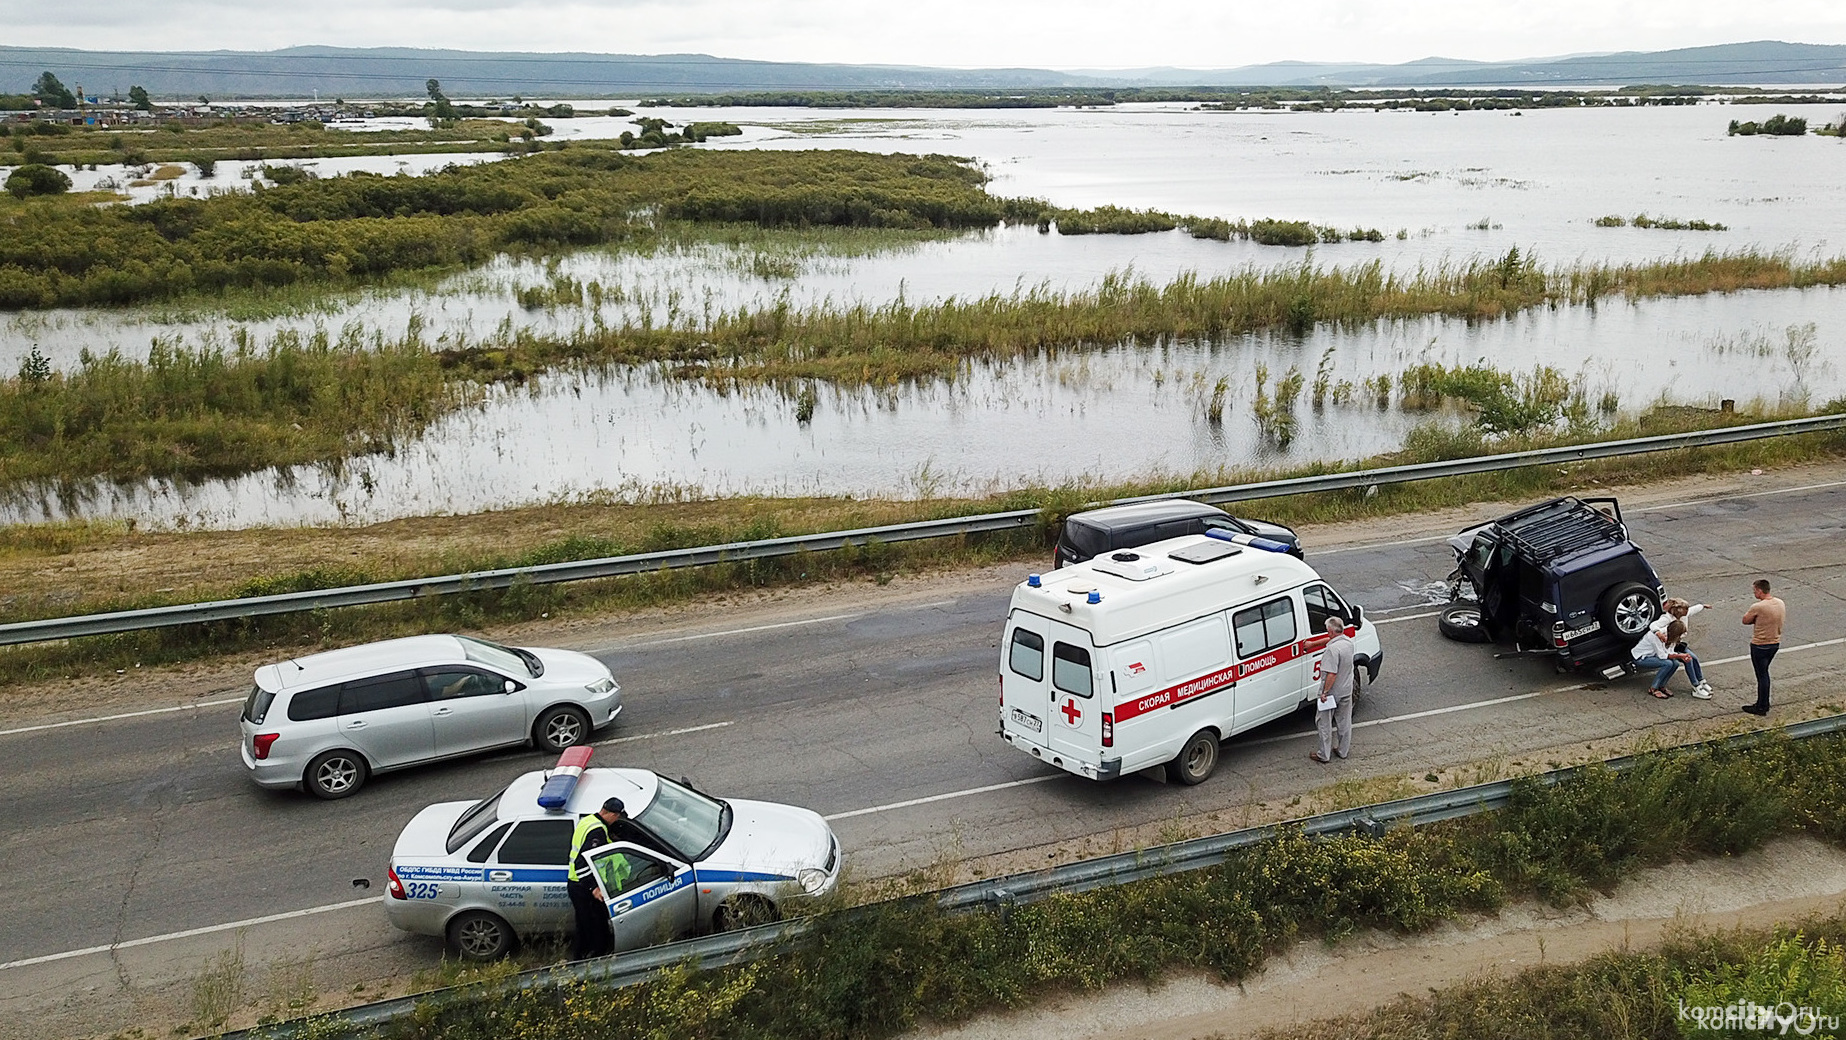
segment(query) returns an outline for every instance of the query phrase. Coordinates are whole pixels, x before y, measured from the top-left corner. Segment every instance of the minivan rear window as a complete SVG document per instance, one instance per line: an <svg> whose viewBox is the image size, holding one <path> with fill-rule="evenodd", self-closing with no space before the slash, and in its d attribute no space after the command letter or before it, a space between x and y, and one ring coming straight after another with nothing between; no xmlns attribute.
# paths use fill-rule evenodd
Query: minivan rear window
<svg viewBox="0 0 1846 1040"><path fill-rule="evenodd" d="M1009 667L1016 673L1034 682L1043 681L1044 641L1040 635L1025 629L1015 629L1009 652Z"/></svg>
<svg viewBox="0 0 1846 1040"><path fill-rule="evenodd" d="M298 691L291 696L287 709L288 719L298 722L332 718L338 713L338 687L326 687L326 688Z"/></svg>
<svg viewBox="0 0 1846 1040"><path fill-rule="evenodd" d="M1092 697L1094 692L1090 654L1087 649L1060 642L1055 642L1053 652L1053 684L1057 689L1085 697Z"/></svg>
<svg viewBox="0 0 1846 1040"><path fill-rule="evenodd" d="M1100 555L1112 548L1106 532L1075 520L1067 520L1061 534L1061 541L1064 547L1074 552L1078 558L1087 559Z"/></svg>
<svg viewBox="0 0 1846 1040"><path fill-rule="evenodd" d="M254 685L246 700L243 711L243 718L250 723L258 725L262 724L275 698L275 693L264 689L259 685Z"/></svg>

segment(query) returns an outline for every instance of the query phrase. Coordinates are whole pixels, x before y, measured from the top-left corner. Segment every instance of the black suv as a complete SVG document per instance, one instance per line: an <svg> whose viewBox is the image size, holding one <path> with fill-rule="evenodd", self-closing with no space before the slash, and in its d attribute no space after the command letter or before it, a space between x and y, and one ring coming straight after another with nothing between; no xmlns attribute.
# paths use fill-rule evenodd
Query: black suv
<svg viewBox="0 0 1846 1040"><path fill-rule="evenodd" d="M1062 526L1055 551L1054 567L1069 566L1115 550L1131 548L1175 537L1203 533L1208 529L1222 529L1269 539L1288 545L1290 553L1300 559L1303 555L1296 532L1282 525L1234 517L1211 505L1185 499L1167 499L1105 507L1069 515Z"/></svg>
<svg viewBox="0 0 1846 1040"><path fill-rule="evenodd" d="M1660 614L1663 589L1655 571L1629 539L1616 500L1566 497L1545 502L1463 531L1448 540L1459 562L1449 579L1453 602L1439 614L1439 628L1445 637L1468 642L1513 641L1516 650L1553 656L1560 670L1582 666L1627 665L1631 648ZM1474 594L1473 601L1460 599L1464 581Z"/></svg>

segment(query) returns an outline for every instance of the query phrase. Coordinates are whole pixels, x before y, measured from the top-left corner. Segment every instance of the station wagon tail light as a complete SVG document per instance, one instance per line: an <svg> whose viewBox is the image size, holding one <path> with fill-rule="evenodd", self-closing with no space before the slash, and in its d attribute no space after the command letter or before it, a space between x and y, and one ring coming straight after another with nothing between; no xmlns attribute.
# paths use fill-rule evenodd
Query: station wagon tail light
<svg viewBox="0 0 1846 1040"><path fill-rule="evenodd" d="M396 874L394 868L388 868L387 879L387 890L390 897L397 899L406 899L407 895L403 883Z"/></svg>
<svg viewBox="0 0 1846 1040"><path fill-rule="evenodd" d="M543 785L537 799L538 806L548 811L559 811L564 809L592 755L593 748L586 744L566 749L561 755L555 767Z"/></svg>
<svg viewBox="0 0 1846 1040"><path fill-rule="evenodd" d="M1101 743L1103 747L1112 747L1114 742L1114 726L1113 713L1103 712L1101 719Z"/></svg>
<svg viewBox="0 0 1846 1040"><path fill-rule="evenodd" d="M252 750L253 758L260 760L267 759L272 746L279 737L279 733L256 734L252 739Z"/></svg>

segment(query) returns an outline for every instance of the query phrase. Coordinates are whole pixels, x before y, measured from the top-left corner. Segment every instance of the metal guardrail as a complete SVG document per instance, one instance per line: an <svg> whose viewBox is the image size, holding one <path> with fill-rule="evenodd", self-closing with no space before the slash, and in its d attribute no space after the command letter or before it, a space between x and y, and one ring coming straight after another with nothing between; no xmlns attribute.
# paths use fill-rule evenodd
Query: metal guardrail
<svg viewBox="0 0 1846 1040"><path fill-rule="evenodd" d="M1024 903L1217 866L1233 851L1254 846L1292 829L1314 838L1355 832L1379 836L1393 825L1414 827L1506 808L1517 784L1532 781L1551 786L1572 779L1590 767L1574 765L1518 780L1505 780L1321 814L1289 822L1261 826L956 886L935 893L938 908L951 913ZM674 942L618 956L525 971L507 983L520 990L583 981L619 988L646 982L664 970L686 965L704 971L749 962L808 932L816 919L797 919ZM333 1023L352 1030L381 1025L412 1013L416 1008L479 995L481 987L464 985L371 1003L323 1015L223 1034L223 1040L284 1040L308 1022ZM1599 765L1621 772L1652 756L1751 746L1774 736L1800 741L1846 731L1846 714L1837 714L1773 729L1757 730L1673 748L1607 760Z"/></svg>
<svg viewBox="0 0 1846 1040"><path fill-rule="evenodd" d="M321 590L12 623L0 625L0 646L108 634L265 615L374 604L511 587L517 584L549 584L761 559L872 544L1018 530L1033 526L1041 515L1037 509L995 513L561 563L499 569ZM1781 436L1846 430L1846 414L1841 414L1446 461L1338 473L1122 499L1112 504L1189 498L1216 504L1476 474L1534 466L1734 443Z"/></svg>

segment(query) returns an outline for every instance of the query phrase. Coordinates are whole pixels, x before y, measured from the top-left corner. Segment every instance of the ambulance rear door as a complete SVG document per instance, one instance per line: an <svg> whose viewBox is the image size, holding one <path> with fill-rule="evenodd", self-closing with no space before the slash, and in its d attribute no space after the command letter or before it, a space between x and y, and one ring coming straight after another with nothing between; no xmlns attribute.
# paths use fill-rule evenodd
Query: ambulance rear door
<svg viewBox="0 0 1846 1040"><path fill-rule="evenodd" d="M1098 695L1098 679L1107 690L1107 669L1092 646L1087 631L1054 621L1046 621L1049 644L1047 658L1048 696L1047 744L1055 755L1094 764L1102 760L1101 717L1105 705Z"/></svg>

